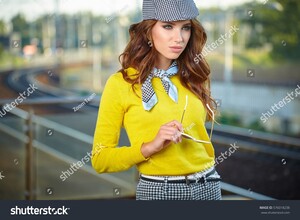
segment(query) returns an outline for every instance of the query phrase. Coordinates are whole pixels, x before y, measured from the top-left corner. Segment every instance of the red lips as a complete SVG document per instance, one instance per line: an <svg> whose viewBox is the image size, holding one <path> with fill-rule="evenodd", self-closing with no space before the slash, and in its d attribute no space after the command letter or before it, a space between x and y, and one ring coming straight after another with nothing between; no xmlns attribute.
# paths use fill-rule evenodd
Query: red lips
<svg viewBox="0 0 300 220"><path fill-rule="evenodd" d="M178 53L182 52L183 48L184 47L178 46L171 46L170 48L172 52L177 53Z"/></svg>
<svg viewBox="0 0 300 220"><path fill-rule="evenodd" d="M183 49L183 47L179 46L172 46L169 48L174 49Z"/></svg>

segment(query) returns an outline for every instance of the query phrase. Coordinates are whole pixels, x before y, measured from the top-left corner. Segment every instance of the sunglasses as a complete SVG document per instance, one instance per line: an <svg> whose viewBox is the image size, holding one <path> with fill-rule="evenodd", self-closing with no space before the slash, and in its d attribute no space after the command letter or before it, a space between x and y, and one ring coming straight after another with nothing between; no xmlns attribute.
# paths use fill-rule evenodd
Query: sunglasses
<svg viewBox="0 0 300 220"><path fill-rule="evenodd" d="M213 129L215 118L214 112L212 110L208 104L206 104L207 107L211 114L212 119L212 123L209 139L209 141L196 139L196 138L190 135L183 132L181 132L182 137L188 139L192 140L198 143L207 143L207 144L211 143L211 141ZM185 112L188 104L188 96L186 96L186 101L184 109L182 114L180 123L182 124L184 117Z"/></svg>

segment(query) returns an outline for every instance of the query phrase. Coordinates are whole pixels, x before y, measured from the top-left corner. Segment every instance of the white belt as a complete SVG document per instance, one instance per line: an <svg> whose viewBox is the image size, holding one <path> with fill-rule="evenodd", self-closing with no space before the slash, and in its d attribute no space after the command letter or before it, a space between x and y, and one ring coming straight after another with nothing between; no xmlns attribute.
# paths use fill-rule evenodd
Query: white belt
<svg viewBox="0 0 300 220"><path fill-rule="evenodd" d="M199 172L185 176L154 176L141 174L141 176L149 179L162 181L165 180L169 181L180 180L187 180L185 179L192 180L196 180L204 176L208 173L212 171L215 168L213 167L212 167L207 170Z"/></svg>

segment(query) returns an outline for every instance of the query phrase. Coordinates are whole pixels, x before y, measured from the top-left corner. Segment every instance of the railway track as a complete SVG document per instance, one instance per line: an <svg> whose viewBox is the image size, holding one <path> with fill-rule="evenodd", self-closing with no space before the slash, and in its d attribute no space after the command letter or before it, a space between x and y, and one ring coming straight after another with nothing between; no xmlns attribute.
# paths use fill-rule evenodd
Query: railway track
<svg viewBox="0 0 300 220"><path fill-rule="evenodd" d="M300 161L300 139L286 136L266 133L265 132L255 131L243 128L226 125L222 125L215 128L213 132L213 142L216 144L226 144L229 148L231 143L232 144L236 143L244 150L264 153L270 155L278 156L282 156L288 158L298 160Z"/></svg>
<svg viewBox="0 0 300 220"><path fill-rule="evenodd" d="M278 199L300 199L300 191L299 187L300 182L300 178L298 174L300 165L300 139L277 135L241 128L224 125L214 128L213 137L213 142L215 150L215 156L216 168L222 177L223 181L248 190L250 195L253 191L259 193ZM234 144L239 147L232 151L230 149Z"/></svg>
<svg viewBox="0 0 300 220"><path fill-rule="evenodd" d="M76 92L64 89L61 89L56 86L58 79L57 75L52 75L52 73L57 71L57 67L50 67L48 68L42 67L38 68L30 68L12 71L8 71L3 74L3 82L5 87L16 93L16 98L19 93L25 92L30 85L35 85L38 89L34 91L22 105L24 108L22 109L27 109L26 103L30 104L34 111L37 110L40 114L67 112L72 112L74 107L74 103L70 104L64 104L61 102L56 103L54 102L60 99L76 99L81 103L86 97L81 96L81 100ZM98 106L93 103L86 103L85 108L80 109L79 112L90 111L94 111L98 109ZM47 84L41 82L36 79L40 76L46 76L51 83ZM43 100L49 100L45 102L49 105L47 106L38 103L43 103L42 99ZM51 76L49 73L49 69L51 69ZM40 100L35 102L34 100Z"/></svg>

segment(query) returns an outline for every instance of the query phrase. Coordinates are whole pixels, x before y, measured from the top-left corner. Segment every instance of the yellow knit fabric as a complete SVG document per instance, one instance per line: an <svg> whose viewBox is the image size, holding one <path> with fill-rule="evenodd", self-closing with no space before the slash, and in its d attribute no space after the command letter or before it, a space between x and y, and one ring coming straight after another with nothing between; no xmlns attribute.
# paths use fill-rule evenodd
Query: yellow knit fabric
<svg viewBox="0 0 300 220"><path fill-rule="evenodd" d="M158 153L153 155L149 158L144 158L140 150L143 143L152 141L155 137L161 125L174 120L180 121L184 108L186 100L186 95L188 95L188 103L184 118L182 123L186 133L191 135L198 139L205 140L210 140L204 125L206 117L206 111L201 101L191 92L181 85L178 74L170 78L178 90L178 103L174 102L165 91L159 78L153 78L152 83L153 87L158 99L158 103L149 111L144 110L141 99L141 85L136 85L136 95L133 91L130 83L126 82L123 78L122 73L118 72L110 76L105 86L101 99L99 111L94 136L92 163L95 170L100 173L124 171L136 165L140 173L147 175L185 175L204 170L214 165L214 149L212 144L205 144L199 143L183 138L181 143L174 144L173 142L164 149ZM130 146L117 146L122 125L125 129L130 141ZM127 69L130 76L136 73L136 69L131 68Z"/></svg>

